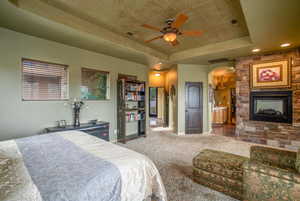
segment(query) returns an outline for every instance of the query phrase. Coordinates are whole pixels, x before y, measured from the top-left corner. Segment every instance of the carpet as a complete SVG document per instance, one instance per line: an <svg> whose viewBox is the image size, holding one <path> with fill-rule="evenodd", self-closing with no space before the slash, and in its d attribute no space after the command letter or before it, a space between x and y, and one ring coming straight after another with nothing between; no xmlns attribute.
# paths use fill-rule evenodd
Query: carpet
<svg viewBox="0 0 300 201"><path fill-rule="evenodd" d="M141 138L127 142L127 144L118 144L148 156L156 165L160 173L167 192L169 201L237 201L235 199L196 183L191 179L192 171L192 160L202 149L213 149L249 157L249 151L252 144L232 139L234 138L212 135L198 135L178 136L173 134L169 131L151 131L146 138Z"/></svg>

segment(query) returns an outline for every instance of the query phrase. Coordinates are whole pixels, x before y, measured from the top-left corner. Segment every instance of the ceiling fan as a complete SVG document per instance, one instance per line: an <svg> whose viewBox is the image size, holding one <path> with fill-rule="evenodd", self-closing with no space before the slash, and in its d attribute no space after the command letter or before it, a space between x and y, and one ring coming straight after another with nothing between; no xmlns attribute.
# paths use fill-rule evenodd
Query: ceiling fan
<svg viewBox="0 0 300 201"><path fill-rule="evenodd" d="M151 25L145 24L142 25L142 27L157 31L162 33L164 35L158 36L149 40L146 40L145 43L148 43L158 39L163 39L167 42L173 46L175 46L179 44L179 42L177 39L177 37L181 35L192 36L201 36L203 32L199 31L180 31L179 28L188 20L188 16L185 15L185 14L181 14L175 19L170 19L166 20L166 22L167 26L161 29Z"/></svg>

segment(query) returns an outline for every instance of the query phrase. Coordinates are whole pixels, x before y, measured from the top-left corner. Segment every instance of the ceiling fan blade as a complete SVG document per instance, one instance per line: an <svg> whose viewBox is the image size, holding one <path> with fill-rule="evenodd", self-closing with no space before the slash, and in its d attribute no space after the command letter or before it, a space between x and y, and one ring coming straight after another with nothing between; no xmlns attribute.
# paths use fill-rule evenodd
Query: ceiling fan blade
<svg viewBox="0 0 300 201"><path fill-rule="evenodd" d="M161 29L160 28L152 26L153 25L143 24L142 27L147 28L152 30L159 31L160 33Z"/></svg>
<svg viewBox="0 0 300 201"><path fill-rule="evenodd" d="M180 14L172 24L172 26L171 24L172 28L178 28L184 24L188 19L188 18L189 17L184 14Z"/></svg>
<svg viewBox="0 0 300 201"><path fill-rule="evenodd" d="M145 43L148 43L158 39L163 38L163 36L158 36L149 40L146 40Z"/></svg>
<svg viewBox="0 0 300 201"><path fill-rule="evenodd" d="M179 45L179 41L177 40L174 41L169 43L172 45L173 46Z"/></svg>
<svg viewBox="0 0 300 201"><path fill-rule="evenodd" d="M184 35L191 36L200 36L204 33L203 32L199 31L182 31L183 36Z"/></svg>

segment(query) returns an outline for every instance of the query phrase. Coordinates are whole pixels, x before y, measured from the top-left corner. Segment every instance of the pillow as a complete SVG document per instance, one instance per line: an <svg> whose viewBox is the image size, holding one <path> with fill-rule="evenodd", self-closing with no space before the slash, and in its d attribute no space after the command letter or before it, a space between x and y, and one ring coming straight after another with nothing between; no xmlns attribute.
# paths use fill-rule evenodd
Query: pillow
<svg viewBox="0 0 300 201"><path fill-rule="evenodd" d="M0 152L0 200L5 200L6 197L12 192L13 192L15 187L20 183L17 178L16 171L16 163L17 161L4 154L1 153L1 149Z"/></svg>
<svg viewBox="0 0 300 201"><path fill-rule="evenodd" d="M297 154L296 164L296 168L299 173L300 173L300 147Z"/></svg>

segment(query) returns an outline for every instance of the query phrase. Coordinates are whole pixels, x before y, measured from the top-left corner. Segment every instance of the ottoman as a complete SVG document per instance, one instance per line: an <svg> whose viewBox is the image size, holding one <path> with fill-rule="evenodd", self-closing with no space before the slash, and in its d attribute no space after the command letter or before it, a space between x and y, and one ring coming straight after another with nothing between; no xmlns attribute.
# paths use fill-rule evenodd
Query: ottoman
<svg viewBox="0 0 300 201"><path fill-rule="evenodd" d="M193 160L193 178L196 182L213 189L221 192L237 199L242 200L243 198L243 163L248 160L248 158L228 153L212 150L207 149L200 152Z"/></svg>

